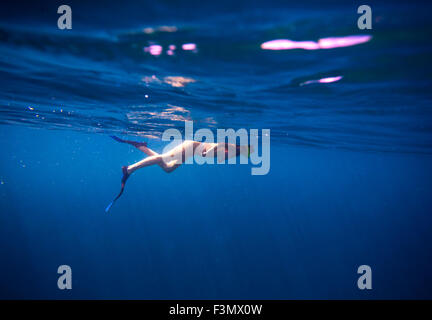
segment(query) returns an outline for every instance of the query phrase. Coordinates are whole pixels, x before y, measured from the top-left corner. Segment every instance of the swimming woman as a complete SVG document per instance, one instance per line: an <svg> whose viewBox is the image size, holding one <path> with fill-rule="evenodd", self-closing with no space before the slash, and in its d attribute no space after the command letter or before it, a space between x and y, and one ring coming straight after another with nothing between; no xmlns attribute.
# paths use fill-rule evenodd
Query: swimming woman
<svg viewBox="0 0 432 320"><path fill-rule="evenodd" d="M105 211L108 212L114 203L122 194L124 190L125 184L130 175L138 169L154 165L160 166L165 172L170 173L176 169L189 158L197 154L203 157L207 156L216 158L219 163L224 161L227 159L241 155L248 157L252 151L252 147L249 145L236 145L228 143L215 143L199 142L190 140L186 140L166 153L160 154L148 148L146 142L140 142L125 140L115 136L110 136L116 141L129 144L133 146L147 155L146 158L131 165L122 167L123 176L121 180L121 189L119 193L111 203L107 207Z"/></svg>

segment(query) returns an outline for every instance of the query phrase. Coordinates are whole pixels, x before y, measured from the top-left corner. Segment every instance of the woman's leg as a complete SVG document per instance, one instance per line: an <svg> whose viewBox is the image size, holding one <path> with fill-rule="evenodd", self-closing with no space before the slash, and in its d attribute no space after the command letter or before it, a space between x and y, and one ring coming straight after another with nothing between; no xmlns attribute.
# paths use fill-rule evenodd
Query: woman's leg
<svg viewBox="0 0 432 320"><path fill-rule="evenodd" d="M158 153L152 150L146 146L142 146L138 149L140 150L146 154L146 155L150 156L154 156L159 155Z"/></svg>
<svg viewBox="0 0 432 320"><path fill-rule="evenodd" d="M182 164L180 162L179 164L177 160L173 160L173 161L166 163L163 160L160 165L161 167L165 172L170 173L172 172Z"/></svg>
<svg viewBox="0 0 432 320"><path fill-rule="evenodd" d="M134 164L130 166L125 167L126 172L123 173L126 175L126 179L131 173L140 168L155 164L158 164L165 172L169 173L173 171L181 165L175 160L167 162L167 155L162 155L166 157L164 158L158 153L154 151L147 147L147 142L139 142L127 140L122 139L115 136L110 136L115 140L122 143L126 143L131 145L148 155L149 157ZM160 161L155 158L151 157L158 156L162 158ZM180 153L183 150L182 147L178 147Z"/></svg>
<svg viewBox="0 0 432 320"><path fill-rule="evenodd" d="M129 144L133 146L144 153L149 156L154 156L159 154L148 148L146 142L139 142L127 140L122 139L116 136L110 136L115 140L119 142Z"/></svg>
<svg viewBox="0 0 432 320"><path fill-rule="evenodd" d="M162 158L160 155L153 155L155 156L150 156L132 165L130 165L126 167L128 175L132 174L135 171L141 168L157 164L157 165L161 165L163 163Z"/></svg>
<svg viewBox="0 0 432 320"><path fill-rule="evenodd" d="M122 169L123 175L121 181L121 188L118 194L110 204L106 207L105 211L108 212L112 206L123 193L125 186L127 180L132 173L137 170L141 168L157 164L166 172L169 173L175 170L175 169L182 164L176 160L174 160L167 162L164 161L163 156L166 158L168 155L160 155L143 145L136 146L136 147L150 156L132 165L128 166L123 166ZM134 145L129 141L125 141L116 137L113 137L116 141L128 143Z"/></svg>

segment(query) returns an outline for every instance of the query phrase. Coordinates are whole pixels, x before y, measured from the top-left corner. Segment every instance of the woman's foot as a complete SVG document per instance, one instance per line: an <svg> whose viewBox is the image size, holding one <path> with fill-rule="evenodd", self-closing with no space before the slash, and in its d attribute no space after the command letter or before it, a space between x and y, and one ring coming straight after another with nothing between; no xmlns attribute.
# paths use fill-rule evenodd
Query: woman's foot
<svg viewBox="0 0 432 320"><path fill-rule="evenodd" d="M122 169L123 174L121 182L121 188L119 193L110 204L106 207L105 212L108 212L111 208L112 206L115 202L122 194L123 193L126 181L129 178L130 174L128 171L127 166L123 166Z"/></svg>
<svg viewBox="0 0 432 320"><path fill-rule="evenodd" d="M123 187L130 175L127 168L129 167L126 166L122 166L122 172L123 174L121 182L122 183L122 187Z"/></svg>

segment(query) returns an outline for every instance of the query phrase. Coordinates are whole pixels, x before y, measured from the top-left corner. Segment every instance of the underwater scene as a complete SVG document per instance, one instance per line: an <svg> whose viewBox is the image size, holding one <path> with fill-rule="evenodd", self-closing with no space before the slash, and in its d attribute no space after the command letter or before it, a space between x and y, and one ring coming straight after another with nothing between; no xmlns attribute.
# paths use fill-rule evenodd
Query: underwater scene
<svg viewBox="0 0 432 320"><path fill-rule="evenodd" d="M432 3L419 1L371 2L370 28L361 28L358 1L147 1L3 1L0 10L0 299L432 299L432 34ZM186 141L187 125L216 134L218 129L244 130L250 138L246 145L236 142L236 164L164 162L170 140L163 139L168 130L180 132ZM65 270L71 273L70 289L62 290L59 278ZM203 156L213 148L194 136ZM109 205L118 194L123 182L124 191L113 206ZM254 133L257 144L251 147ZM66 3L68 8L58 11Z"/></svg>

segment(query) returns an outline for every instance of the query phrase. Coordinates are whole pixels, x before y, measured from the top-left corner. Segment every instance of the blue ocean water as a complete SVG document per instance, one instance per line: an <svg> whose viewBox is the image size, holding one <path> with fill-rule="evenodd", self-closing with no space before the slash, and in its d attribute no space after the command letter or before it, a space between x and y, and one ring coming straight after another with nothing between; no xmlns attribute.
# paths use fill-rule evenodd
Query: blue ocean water
<svg viewBox="0 0 432 320"><path fill-rule="evenodd" d="M73 14L73 30L57 29L59 1L1 3L0 18L0 298L113 299L345 299L432 298L431 254L432 162L431 26L431 4L419 2L397 2L373 4L373 30L357 29L357 2L217 1L97 2L69 1ZM271 170L266 176L252 176L251 165L185 165L168 175L157 166L138 170L129 180L124 194L108 214L103 210L119 190L122 166L142 159L143 153L108 137L113 134L147 143L159 153L166 144L159 137L168 128L183 130L185 121L193 121L195 128L271 129ZM261 50L263 42L281 38L301 41L369 34L372 40L360 45L322 50ZM368 264L373 270L373 290L357 289L357 267ZM73 275L73 290L57 289L57 267L69 264ZM314 80L342 77L338 82L309 83ZM184 50L184 44L194 44L193 50Z"/></svg>

